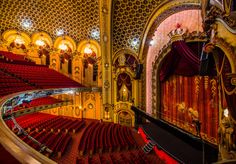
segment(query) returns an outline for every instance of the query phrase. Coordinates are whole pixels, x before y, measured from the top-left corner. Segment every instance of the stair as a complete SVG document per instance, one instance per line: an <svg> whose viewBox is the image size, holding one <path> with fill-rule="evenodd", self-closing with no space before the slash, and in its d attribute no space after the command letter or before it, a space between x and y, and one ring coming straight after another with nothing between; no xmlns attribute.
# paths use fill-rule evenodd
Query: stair
<svg viewBox="0 0 236 164"><path fill-rule="evenodd" d="M145 153L147 154L151 152L156 144L156 142L155 144L152 140L148 140L150 141L146 144L144 146L142 149L144 152Z"/></svg>

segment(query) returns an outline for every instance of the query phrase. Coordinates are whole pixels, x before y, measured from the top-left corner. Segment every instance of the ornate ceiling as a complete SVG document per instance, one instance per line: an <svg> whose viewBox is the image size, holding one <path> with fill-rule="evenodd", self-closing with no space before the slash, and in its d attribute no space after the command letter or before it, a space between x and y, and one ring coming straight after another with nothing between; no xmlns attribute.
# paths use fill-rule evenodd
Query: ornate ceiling
<svg viewBox="0 0 236 164"><path fill-rule="evenodd" d="M144 28L151 14L158 5L165 0L134 0L136 1L130 0L115 0L113 6L113 52L115 52L120 49L125 47L126 48L130 48L138 52L139 47L141 42L141 37L144 31Z"/></svg>
<svg viewBox="0 0 236 164"><path fill-rule="evenodd" d="M84 39L88 39L92 38L99 41L99 33L95 33L99 31L99 0L1 0L0 7L0 32L10 29L15 29L31 34L35 32L44 31L48 33L53 39L55 39L57 31L64 30L64 35L68 35L74 39L78 42ZM25 23L31 26L30 28L24 28L22 25Z"/></svg>
<svg viewBox="0 0 236 164"><path fill-rule="evenodd" d="M1 0L0 7L0 31L1 33L9 29L14 29L31 34L35 32L43 31L47 33L55 40L58 31L64 30L64 35L68 35L77 42L86 39L94 39L100 42L99 33L100 29L99 14L99 0ZM119 50L125 48L133 50L138 53L146 25L151 15L157 7L169 0L113 0L112 19L112 42L113 54ZM23 27L24 21L30 25L30 28ZM155 30L155 25L153 29Z"/></svg>

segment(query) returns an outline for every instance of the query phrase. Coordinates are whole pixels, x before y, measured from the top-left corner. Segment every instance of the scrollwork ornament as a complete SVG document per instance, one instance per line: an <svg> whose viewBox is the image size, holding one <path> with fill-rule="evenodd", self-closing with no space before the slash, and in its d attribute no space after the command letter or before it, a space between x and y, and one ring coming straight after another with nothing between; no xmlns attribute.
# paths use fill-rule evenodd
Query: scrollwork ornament
<svg viewBox="0 0 236 164"><path fill-rule="evenodd" d="M110 82L107 80L105 80L104 85L105 90L106 89L110 88Z"/></svg>

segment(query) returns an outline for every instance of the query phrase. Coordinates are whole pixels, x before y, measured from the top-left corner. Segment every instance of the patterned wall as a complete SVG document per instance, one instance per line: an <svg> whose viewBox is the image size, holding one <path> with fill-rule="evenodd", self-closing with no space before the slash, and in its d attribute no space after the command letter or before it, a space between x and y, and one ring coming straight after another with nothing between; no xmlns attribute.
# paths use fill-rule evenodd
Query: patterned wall
<svg viewBox="0 0 236 164"><path fill-rule="evenodd" d="M151 14L154 10L160 3L164 1L165 0L134 0L136 1L128 0L115 0L113 7L114 5L113 12L114 10L113 23L113 52L115 52L121 48L125 47L126 48L130 48L136 51L137 52L139 48L141 41L141 37L144 31L145 24L146 24ZM136 42L138 44L132 44Z"/></svg>
<svg viewBox="0 0 236 164"><path fill-rule="evenodd" d="M51 37L55 39L56 35L56 31L60 29L64 29L64 34L70 36L78 42L82 40L91 38L94 31L99 31L99 0L1 0L0 7L0 32L10 29L16 29L25 32L29 34L40 31L44 31L48 33ZM31 28L27 29L22 26L24 20L31 23ZM99 35L95 34L94 39L99 40Z"/></svg>

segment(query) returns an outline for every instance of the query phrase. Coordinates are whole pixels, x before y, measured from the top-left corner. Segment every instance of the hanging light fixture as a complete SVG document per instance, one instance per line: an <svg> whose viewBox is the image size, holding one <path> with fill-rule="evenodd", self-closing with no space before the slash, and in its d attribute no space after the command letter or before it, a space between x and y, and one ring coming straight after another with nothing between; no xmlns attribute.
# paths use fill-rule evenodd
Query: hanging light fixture
<svg viewBox="0 0 236 164"><path fill-rule="evenodd" d="M15 43L21 45L25 43L25 42L21 37L17 35L15 40L14 41Z"/></svg>
<svg viewBox="0 0 236 164"><path fill-rule="evenodd" d="M59 50L60 49L64 51L68 50L68 46L67 45L63 43L64 44L60 44L59 46Z"/></svg>
<svg viewBox="0 0 236 164"><path fill-rule="evenodd" d="M42 40L40 39L36 41L35 44L39 46L44 46L45 44L46 43Z"/></svg>

